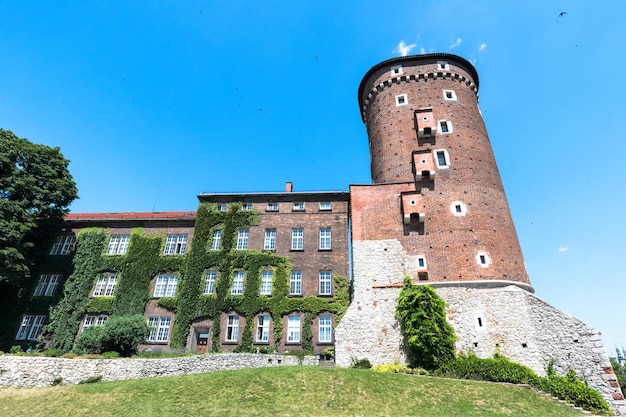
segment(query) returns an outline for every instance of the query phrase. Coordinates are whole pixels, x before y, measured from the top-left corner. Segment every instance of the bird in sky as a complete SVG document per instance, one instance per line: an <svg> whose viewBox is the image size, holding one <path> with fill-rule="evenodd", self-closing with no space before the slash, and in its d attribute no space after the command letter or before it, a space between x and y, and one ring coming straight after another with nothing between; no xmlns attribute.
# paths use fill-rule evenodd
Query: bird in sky
<svg viewBox="0 0 626 417"><path fill-rule="evenodd" d="M558 23L560 18L564 17L567 13L568 12L560 12L557 18L557 23Z"/></svg>

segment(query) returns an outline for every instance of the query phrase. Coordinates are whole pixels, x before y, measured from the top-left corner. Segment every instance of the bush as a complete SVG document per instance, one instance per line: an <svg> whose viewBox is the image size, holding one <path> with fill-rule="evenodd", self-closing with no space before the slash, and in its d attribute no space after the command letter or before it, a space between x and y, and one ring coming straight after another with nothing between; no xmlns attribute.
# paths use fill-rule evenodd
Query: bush
<svg viewBox="0 0 626 417"><path fill-rule="evenodd" d="M546 378L541 378L537 387L542 390L550 393L560 399L597 414L612 415L609 405L599 392L591 388L576 376L576 372L571 368L565 376L561 376L555 373L550 373Z"/></svg>
<svg viewBox="0 0 626 417"><path fill-rule="evenodd" d="M90 353L98 354L102 352L104 330L104 326L91 326L83 330L78 337L76 344L73 349L75 353L82 355Z"/></svg>
<svg viewBox="0 0 626 417"><path fill-rule="evenodd" d="M499 354L494 355L494 358L478 358L475 354L471 353L467 355L460 355L455 359L445 364L435 371L435 375L452 378L489 381L496 382L506 382L516 384L528 384L536 386L539 377L529 368L511 361L507 358Z"/></svg>
<svg viewBox="0 0 626 417"><path fill-rule="evenodd" d="M63 378L61 377L56 377L52 382L52 386L58 386L63 384Z"/></svg>
<svg viewBox="0 0 626 417"><path fill-rule="evenodd" d="M403 364L399 364L396 360L396 362L389 364L384 364L372 366L371 370L375 372L388 373L400 373L407 374L424 375L428 375L429 372L421 368L411 368L408 366Z"/></svg>
<svg viewBox="0 0 626 417"><path fill-rule="evenodd" d="M49 357L60 357L63 353L61 349L48 349L43 352L44 356Z"/></svg>
<svg viewBox="0 0 626 417"><path fill-rule="evenodd" d="M10 347L9 353L12 354L19 354L23 353L22 347L19 345L14 345Z"/></svg>
<svg viewBox="0 0 626 417"><path fill-rule="evenodd" d="M113 359L118 358L120 357L120 353L115 351L110 351L102 353L102 357L105 359Z"/></svg>
<svg viewBox="0 0 626 417"><path fill-rule="evenodd" d="M86 329L79 335L74 351L79 354L99 354L105 351L113 351L118 352L121 356L128 357L137 353L137 348L138 344L145 340L150 331L142 315L134 315L132 316L114 316L110 318L104 326L93 326Z"/></svg>
<svg viewBox="0 0 626 417"><path fill-rule="evenodd" d="M368 369L372 368L372 364L371 363L367 358L359 359L353 357L351 360L351 364L350 367L356 369Z"/></svg>
<svg viewBox="0 0 626 417"><path fill-rule="evenodd" d="M66 353L61 356L62 358L73 359L79 356L75 353L73 352L69 352L67 353Z"/></svg>
<svg viewBox="0 0 626 417"><path fill-rule="evenodd" d="M301 349L292 349L292 350L285 352L284 355L292 356L296 356L301 364L304 359L304 358L307 353L305 350Z"/></svg>
<svg viewBox="0 0 626 417"><path fill-rule="evenodd" d="M79 382L77 383L80 384L85 384L96 383L101 382L102 378L101 374L97 376L93 376Z"/></svg>

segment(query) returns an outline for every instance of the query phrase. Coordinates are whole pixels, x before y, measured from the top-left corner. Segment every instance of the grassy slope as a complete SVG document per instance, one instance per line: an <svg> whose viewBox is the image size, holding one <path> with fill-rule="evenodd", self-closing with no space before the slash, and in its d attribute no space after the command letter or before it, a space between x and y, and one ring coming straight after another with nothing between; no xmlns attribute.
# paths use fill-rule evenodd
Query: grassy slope
<svg viewBox="0 0 626 417"><path fill-rule="evenodd" d="M509 416L539 417L552 416L578 416L582 414L547 397L521 387L397 374L382 374L369 371L337 368L331 369L312 367L276 367L184 376L33 389L0 389L0 416L93 416L192 416L201 415L224 416L370 416Z"/></svg>

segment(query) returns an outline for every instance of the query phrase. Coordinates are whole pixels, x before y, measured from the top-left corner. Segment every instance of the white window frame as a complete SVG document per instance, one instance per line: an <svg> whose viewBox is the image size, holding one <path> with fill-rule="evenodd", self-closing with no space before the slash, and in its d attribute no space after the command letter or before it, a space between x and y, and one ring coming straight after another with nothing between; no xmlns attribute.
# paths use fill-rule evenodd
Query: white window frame
<svg viewBox="0 0 626 417"><path fill-rule="evenodd" d="M454 90L443 90L443 97L445 101L457 101L457 96Z"/></svg>
<svg viewBox="0 0 626 417"><path fill-rule="evenodd" d="M269 343L270 319L269 315L264 314L257 316L255 338L255 342L260 343Z"/></svg>
<svg viewBox="0 0 626 417"><path fill-rule="evenodd" d="M319 205L319 210L322 211L331 211L332 209L332 203L330 202L320 202Z"/></svg>
<svg viewBox="0 0 626 417"><path fill-rule="evenodd" d="M225 335L225 342L238 342L239 324L240 319L239 315L232 314L227 316L226 330Z"/></svg>
<svg viewBox="0 0 626 417"><path fill-rule="evenodd" d="M287 335L287 343L300 343L301 331L301 316L288 316Z"/></svg>
<svg viewBox="0 0 626 417"><path fill-rule="evenodd" d="M305 203L303 202L294 202L292 207L292 211L305 211Z"/></svg>
<svg viewBox="0 0 626 417"><path fill-rule="evenodd" d="M162 274L157 276L153 297L174 297L176 293L177 286L178 276L174 274Z"/></svg>
<svg viewBox="0 0 626 417"><path fill-rule="evenodd" d="M214 230L211 245L210 250L215 251L220 250L221 246L222 230L217 229L219 230Z"/></svg>
<svg viewBox="0 0 626 417"><path fill-rule="evenodd" d="M109 317L108 315L86 315L83 320L83 323L82 327L81 332L88 328L89 327L96 326L100 326L105 325Z"/></svg>
<svg viewBox="0 0 626 417"><path fill-rule="evenodd" d="M148 317L147 322L150 329L150 333L148 337L147 341L150 342L160 343L167 342L169 337L171 324L171 317L160 317L157 316L153 317Z"/></svg>
<svg viewBox="0 0 626 417"><path fill-rule="evenodd" d="M447 150L443 149L437 149L433 150L433 157L435 161L437 168L442 169L446 169L450 167L450 158L448 153ZM445 165L441 165L439 159L439 155L442 154L444 158Z"/></svg>
<svg viewBox="0 0 626 417"><path fill-rule="evenodd" d="M239 229L238 232L236 249L239 250L247 250L248 248L249 236L249 229Z"/></svg>
<svg viewBox="0 0 626 417"><path fill-rule="evenodd" d="M319 249L322 250L332 250L332 235L331 228L321 228L319 231Z"/></svg>
<svg viewBox="0 0 626 417"><path fill-rule="evenodd" d="M16 335L15 340L37 340L38 337L46 317L45 315L24 315L20 326Z"/></svg>
<svg viewBox="0 0 626 417"><path fill-rule="evenodd" d="M217 272L215 271L207 271L205 278L205 283L204 294L206 295L215 294L215 290L216 288L215 286L217 278Z"/></svg>
<svg viewBox="0 0 626 417"><path fill-rule="evenodd" d="M163 254L166 255L181 255L185 253L186 249L188 236L185 234L179 235L175 235L167 235L166 242Z"/></svg>
<svg viewBox="0 0 626 417"><path fill-rule="evenodd" d="M458 217L462 217L466 215L467 213L467 207L463 202L459 201L453 201L450 206L450 210L453 215Z"/></svg>
<svg viewBox="0 0 626 417"><path fill-rule="evenodd" d="M233 295L242 295L244 291L245 273L245 271L236 271L234 272L233 281L230 293Z"/></svg>
<svg viewBox="0 0 626 417"><path fill-rule="evenodd" d="M439 120L438 123L438 130L440 134L445 134L445 135L453 133L453 129L451 121L445 120ZM443 127L445 124L447 131L445 132L443 131Z"/></svg>
<svg viewBox="0 0 626 417"><path fill-rule="evenodd" d="M301 295L302 293L302 271L293 271L291 272L290 281L290 288L289 295Z"/></svg>
<svg viewBox="0 0 626 417"><path fill-rule="evenodd" d="M294 228L296 229L292 229L291 248L291 250L303 250L303 233L304 229L300 228Z"/></svg>
<svg viewBox="0 0 626 417"><path fill-rule="evenodd" d="M271 295L272 293L273 275L273 271L269 270L268 270L262 272L262 277L260 291L260 295Z"/></svg>
<svg viewBox="0 0 626 417"><path fill-rule="evenodd" d="M110 296L114 295L117 282L117 274L113 273L108 273L104 275L97 278L92 295L92 297Z"/></svg>
<svg viewBox="0 0 626 417"><path fill-rule="evenodd" d="M391 76L403 75L403 70L402 65L394 65L396 66L392 66L390 69Z"/></svg>
<svg viewBox="0 0 626 417"><path fill-rule="evenodd" d="M318 343L332 343L332 316L328 315L322 315L318 317Z"/></svg>
<svg viewBox="0 0 626 417"><path fill-rule="evenodd" d="M227 211L228 207L228 205L224 203L220 203L219 205L218 203L218 211L225 212Z"/></svg>
<svg viewBox="0 0 626 417"><path fill-rule="evenodd" d="M242 203L242 211L251 211L253 210L253 206L252 203Z"/></svg>
<svg viewBox="0 0 626 417"><path fill-rule="evenodd" d="M264 250L275 250L276 248L276 229L274 228L272 229L265 229Z"/></svg>
<svg viewBox="0 0 626 417"><path fill-rule="evenodd" d="M449 68L449 63L446 61L439 61L437 62L438 68L438 70L443 70L447 71L451 68Z"/></svg>
<svg viewBox="0 0 626 417"><path fill-rule="evenodd" d="M276 212L279 211L279 207L278 203L274 202L270 203L269 201L267 204L266 211L272 212Z"/></svg>
<svg viewBox="0 0 626 417"><path fill-rule="evenodd" d="M319 295L332 295L332 272L327 270L319 272Z"/></svg>
<svg viewBox="0 0 626 417"><path fill-rule="evenodd" d="M408 105L408 98L407 94L401 94L395 96L395 100L396 106L404 106Z"/></svg>
<svg viewBox="0 0 626 417"><path fill-rule="evenodd" d="M479 266L483 268L485 268L489 267L492 263L491 259L488 253L484 251L479 251L476 255L476 260Z"/></svg>
<svg viewBox="0 0 626 417"><path fill-rule="evenodd" d="M53 246L49 254L52 255L67 255L72 252L75 242L75 235L62 235L58 236L57 240Z"/></svg>
<svg viewBox="0 0 626 417"><path fill-rule="evenodd" d="M105 255L124 255L127 251L130 239L130 235L111 235L109 241L108 247Z"/></svg>
<svg viewBox="0 0 626 417"><path fill-rule="evenodd" d="M418 255L416 261L416 269L419 270L425 270L427 269L427 265L425 256L423 255Z"/></svg>
<svg viewBox="0 0 626 417"><path fill-rule="evenodd" d="M60 274L45 274L41 275L37 286L34 291L33 296L53 296L59 284L60 280Z"/></svg>

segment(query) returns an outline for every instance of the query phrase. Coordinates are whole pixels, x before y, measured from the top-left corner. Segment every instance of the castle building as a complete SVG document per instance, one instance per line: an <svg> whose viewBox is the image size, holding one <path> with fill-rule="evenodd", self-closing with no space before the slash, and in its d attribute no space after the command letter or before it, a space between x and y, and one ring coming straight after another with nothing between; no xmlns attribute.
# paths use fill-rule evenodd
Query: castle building
<svg viewBox="0 0 626 417"><path fill-rule="evenodd" d="M64 347L71 345L84 327L105 323L109 314L143 313L153 330L141 349L177 346L196 351L258 350L270 347L281 352L301 348L318 354L334 345L336 364L348 367L353 359L367 358L374 364L406 361L406 352L395 310L400 289L406 276L417 285L431 284L448 305L447 317L458 335L457 351L488 357L498 352L543 374L551 361L561 374L572 368L608 400L616 412L626 412L626 405L597 330L566 314L534 295L487 132L478 103L479 76L470 62L452 54L426 54L389 59L374 66L365 75L358 89L359 109L368 134L373 184L350 186L349 192L293 192L290 182L283 193L200 194L196 213L68 214L67 228L54 244L32 289L34 299L56 294L59 300L49 316L34 303L17 320L16 341L35 341L45 321L56 323L71 289L83 282L84 300L66 311L65 317L75 321ZM73 266L49 260L69 253L77 241ZM80 270L82 258L94 260L91 270ZM86 253L89 232L94 235L91 252ZM348 277L352 282L352 297L348 305ZM64 330L57 324L49 332ZM66 292L59 296L64 281Z"/></svg>

